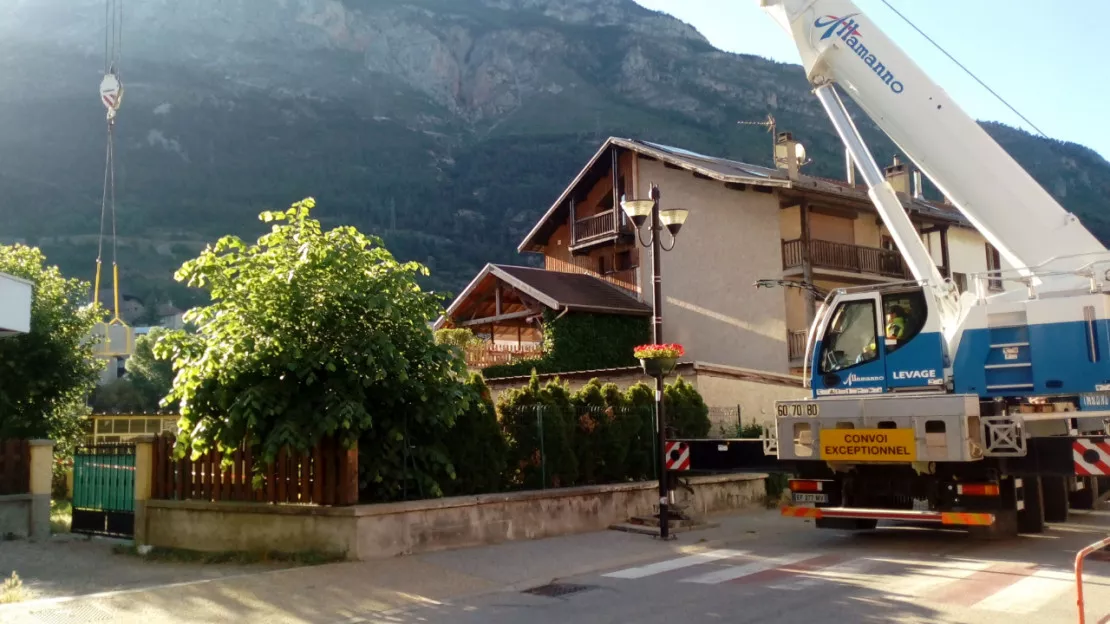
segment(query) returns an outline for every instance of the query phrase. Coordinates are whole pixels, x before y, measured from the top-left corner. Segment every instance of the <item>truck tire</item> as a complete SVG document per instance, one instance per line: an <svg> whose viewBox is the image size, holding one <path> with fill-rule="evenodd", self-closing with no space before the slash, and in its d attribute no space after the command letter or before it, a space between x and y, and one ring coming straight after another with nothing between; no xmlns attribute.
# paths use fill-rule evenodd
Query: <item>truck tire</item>
<svg viewBox="0 0 1110 624"><path fill-rule="evenodd" d="M1053 476L1045 476L1041 478L1043 493L1043 502L1045 521L1051 523L1062 523L1067 522L1069 514L1069 493L1067 485L1067 477Z"/></svg>
<svg viewBox="0 0 1110 624"><path fill-rule="evenodd" d="M1099 485L1099 480L1095 477L1079 477L1079 479L1084 485L1083 489L1070 493L1069 498L1070 505L1072 509L1081 510L1091 510L1095 509L1095 504L1098 499L1100 490Z"/></svg>
<svg viewBox="0 0 1110 624"><path fill-rule="evenodd" d="M1024 478L1021 493L1024 508L1017 511L1017 529L1019 533L1030 534L1044 533L1045 527L1045 521L1043 489L1040 477Z"/></svg>

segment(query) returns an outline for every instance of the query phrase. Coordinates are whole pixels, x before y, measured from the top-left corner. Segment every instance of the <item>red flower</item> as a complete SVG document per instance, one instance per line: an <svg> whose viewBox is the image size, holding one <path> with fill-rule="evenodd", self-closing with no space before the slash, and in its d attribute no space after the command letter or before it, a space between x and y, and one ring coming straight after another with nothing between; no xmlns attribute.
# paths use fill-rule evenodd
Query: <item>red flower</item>
<svg viewBox="0 0 1110 624"><path fill-rule="evenodd" d="M685 351L682 345L675 343L667 343L663 344L647 344L639 346L634 349L634 356L640 359L665 358L677 358L685 355Z"/></svg>

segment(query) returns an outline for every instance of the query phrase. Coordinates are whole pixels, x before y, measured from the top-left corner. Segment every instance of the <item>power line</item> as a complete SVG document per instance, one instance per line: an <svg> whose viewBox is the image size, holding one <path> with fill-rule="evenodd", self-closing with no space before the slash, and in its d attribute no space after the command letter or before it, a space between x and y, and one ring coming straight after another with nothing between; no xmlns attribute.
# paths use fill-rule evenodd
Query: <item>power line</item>
<svg viewBox="0 0 1110 624"><path fill-rule="evenodd" d="M975 80L995 97L1023 120L1044 138L1050 138L1027 118L1018 111L1006 100L987 85L972 72L951 55L941 46L926 34L910 20L896 9L891 4L888 0L882 0L883 3L940 51L944 54L965 72Z"/></svg>

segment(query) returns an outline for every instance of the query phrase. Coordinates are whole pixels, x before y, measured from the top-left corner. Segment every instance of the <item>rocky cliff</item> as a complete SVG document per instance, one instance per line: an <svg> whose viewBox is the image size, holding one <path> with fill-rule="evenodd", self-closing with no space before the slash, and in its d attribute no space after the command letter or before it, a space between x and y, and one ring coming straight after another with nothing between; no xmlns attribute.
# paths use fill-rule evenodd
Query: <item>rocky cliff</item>
<svg viewBox="0 0 1110 624"><path fill-rule="evenodd" d="M803 139L814 162L807 172L841 177L840 148L797 66L718 51L688 25L623 0L146 0L125 3L122 72L127 91L117 128L120 258L126 289L156 300L187 295L169 285L169 274L205 242L228 231L249 235L257 231L256 213L313 194L326 223L349 223L384 236L396 254L432 265L435 286L458 290L485 261L519 260L512 249L592 152L609 135L631 136L768 165L771 139L763 129L735 124L775 114L780 127ZM95 258L104 164L104 111L96 95L104 60L103 0L0 0L0 73L7 88L0 91L0 237L37 242L68 272L89 278ZM1103 238L1110 238L1104 207L1110 194L1110 164L1082 146L1035 138L1001 125L987 129L1043 184ZM882 135L860 120L878 159L888 161L896 152Z"/></svg>

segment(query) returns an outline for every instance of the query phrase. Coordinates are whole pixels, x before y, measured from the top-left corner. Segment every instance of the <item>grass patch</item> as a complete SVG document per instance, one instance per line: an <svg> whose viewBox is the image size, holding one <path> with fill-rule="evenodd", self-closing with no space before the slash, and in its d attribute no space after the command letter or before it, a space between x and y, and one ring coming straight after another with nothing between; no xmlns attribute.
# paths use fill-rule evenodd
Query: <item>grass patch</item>
<svg viewBox="0 0 1110 624"><path fill-rule="evenodd" d="M51 499L51 508L50 525L52 534L67 533L71 532L72 516L72 505L70 500Z"/></svg>
<svg viewBox="0 0 1110 624"><path fill-rule="evenodd" d="M113 548L113 552L120 555L136 556L150 561L174 563L219 564L236 564L243 565L273 563L285 563L300 566L309 566L346 561L345 554L316 551L306 551L291 553L286 553L275 551L236 551L206 552L184 549L160 547L153 547L145 555L140 553L135 545L118 545Z"/></svg>
<svg viewBox="0 0 1110 624"><path fill-rule="evenodd" d="M13 571L10 577L4 580L0 587L0 604L10 604L23 601L27 598L27 593L23 586L22 581L18 576L16 572Z"/></svg>

